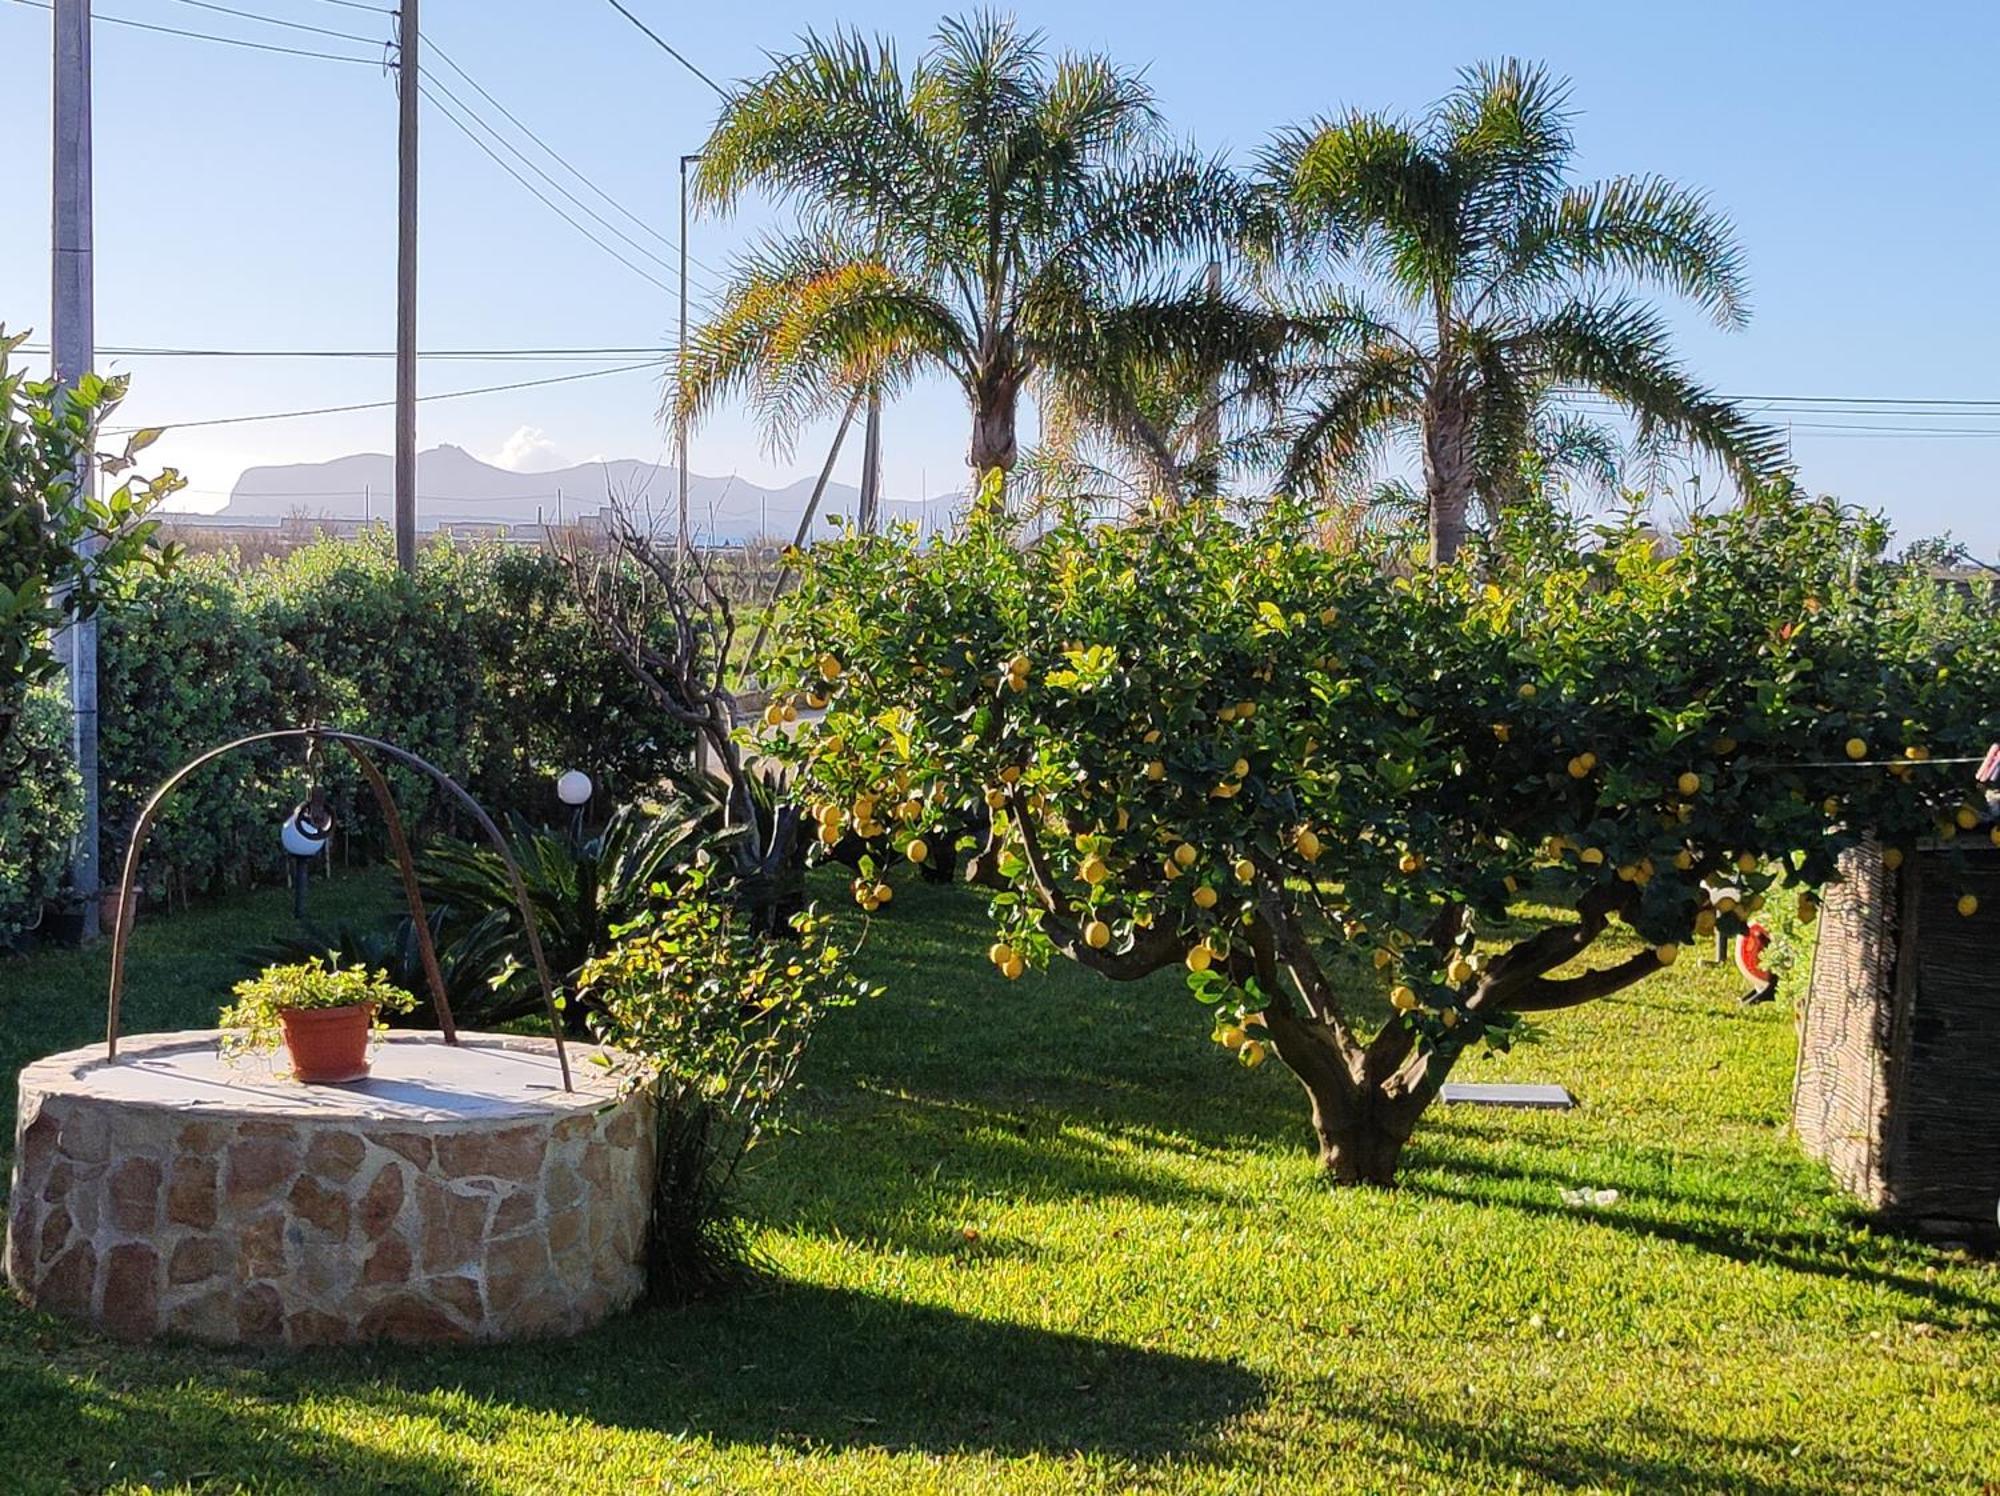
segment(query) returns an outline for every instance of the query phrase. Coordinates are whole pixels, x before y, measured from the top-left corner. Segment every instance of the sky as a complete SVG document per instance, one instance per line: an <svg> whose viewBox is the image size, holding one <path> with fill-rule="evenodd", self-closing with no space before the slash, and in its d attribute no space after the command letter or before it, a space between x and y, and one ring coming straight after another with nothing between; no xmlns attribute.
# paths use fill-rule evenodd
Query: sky
<svg viewBox="0 0 2000 1496"><path fill-rule="evenodd" d="M1987 271L2000 248L2000 137L1988 71L2000 50L2000 8L1985 4L1729 3L1342 3L1072 0L1013 7L1058 47L1102 50L1146 72L1176 133L1245 160L1275 127L1351 107L1416 112L1450 87L1459 66L1508 54L1539 60L1572 80L1581 175L1658 172L1704 188L1736 224L1749 261L1754 317L1745 331L1721 332L1692 311L1676 318L1687 362L1716 389L1737 396L1824 397L1827 406L1782 415L1805 484L1888 514L1905 538L1949 530L1990 560L2000 551L1999 303ZM229 0L229 7L377 40L353 41L259 24L184 0L98 0L95 57L97 336L100 347L386 350L394 345L395 89L379 64L390 17L360 0ZM420 339L425 350L662 347L676 337L677 162L714 124L716 95L601 0L428 0L422 11L433 73L632 241L621 240L502 156L650 278L620 263L542 205L427 103L422 148ZM423 405L419 435L525 471L603 457L662 457L655 369ZM10 124L0 225L0 324L48 328L49 12L23 0L0 0L0 92ZM394 368L387 360L105 358L98 367L131 371L130 424L183 423L390 399ZM807 28L841 21L918 51L941 14L933 5L627 5L702 70L725 84L756 73ZM154 452L188 476L187 508L218 505L244 467L390 449L391 413L387 410L173 430ZM957 394L942 385L914 390L885 413L884 488L893 499L960 486L967 423ZM817 470L830 431L809 432L792 453L771 451L752 422L731 412L695 431L694 470L770 483ZM426 395L615 368L636 358L581 362L426 360ZM697 221L690 232L696 316L733 251L765 215ZM105 23L114 17L365 58L359 64L286 56ZM466 83L465 74L608 194L609 202L561 172ZM1856 401L1988 401L1922 417Z"/></svg>

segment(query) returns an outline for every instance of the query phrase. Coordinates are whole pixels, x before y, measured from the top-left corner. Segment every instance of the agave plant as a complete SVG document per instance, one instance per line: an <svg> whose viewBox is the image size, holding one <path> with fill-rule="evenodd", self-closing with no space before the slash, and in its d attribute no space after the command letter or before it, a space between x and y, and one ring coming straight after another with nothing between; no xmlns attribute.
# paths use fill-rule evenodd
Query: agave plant
<svg viewBox="0 0 2000 1496"><path fill-rule="evenodd" d="M728 841L728 834L715 832L709 812L684 797L662 803L621 805L597 833L580 838L512 818L509 841L521 872L545 956L563 999L573 987L574 974L587 962L610 948L615 928L637 918L655 899L654 889L675 869ZM514 892L503 860L490 848L448 841L428 847L418 860L425 898L454 913L447 925L453 962L483 967L489 991L476 1009L476 1022L493 1023L533 1014L541 1000ZM583 1015L572 1012L569 1022L580 1029Z"/></svg>

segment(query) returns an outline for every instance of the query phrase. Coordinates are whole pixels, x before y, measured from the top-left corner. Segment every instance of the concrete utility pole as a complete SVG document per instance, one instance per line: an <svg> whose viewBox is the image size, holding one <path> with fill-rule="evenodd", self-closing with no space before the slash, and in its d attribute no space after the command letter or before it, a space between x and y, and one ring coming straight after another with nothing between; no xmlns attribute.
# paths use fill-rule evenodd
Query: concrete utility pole
<svg viewBox="0 0 2000 1496"><path fill-rule="evenodd" d="M679 238L679 334L676 358L675 418L679 485L678 505L679 517L678 546L684 555L689 548L689 482L687 422L680 408L680 399L685 380L688 321L688 227L689 220L688 167L702 159L700 152L680 156Z"/></svg>
<svg viewBox="0 0 2000 1496"><path fill-rule="evenodd" d="M90 0L55 0L53 14L52 350L56 380L65 389L74 388L94 363L94 317L91 26ZM82 904L84 938L95 939L100 934L97 631L94 619L72 623L58 647L66 670L72 709L75 756L83 787L83 818L70 868L72 885ZM94 478L87 449L75 473L75 500L88 500ZM88 538L82 546L86 557L96 555L100 542Z"/></svg>
<svg viewBox="0 0 2000 1496"><path fill-rule="evenodd" d="M881 408L879 391L871 390L868 397L864 442L862 474L858 502L857 524L862 533L875 534L880 526Z"/></svg>
<svg viewBox="0 0 2000 1496"><path fill-rule="evenodd" d="M419 132L419 0L399 0L397 72L399 96L399 211L397 257L397 355L394 480L394 523L398 565L407 573L415 572L417 545L417 304L418 152Z"/></svg>

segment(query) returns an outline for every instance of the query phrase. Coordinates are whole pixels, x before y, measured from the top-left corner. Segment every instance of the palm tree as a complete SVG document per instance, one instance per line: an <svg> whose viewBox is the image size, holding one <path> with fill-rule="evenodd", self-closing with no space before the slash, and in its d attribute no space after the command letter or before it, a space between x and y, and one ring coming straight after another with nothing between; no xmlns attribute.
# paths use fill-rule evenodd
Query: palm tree
<svg viewBox="0 0 2000 1496"><path fill-rule="evenodd" d="M1399 435L1419 442L1434 562L1450 561L1463 542L1471 503L1492 512L1519 494L1525 453L1602 470L1606 433L1566 401L1571 392L1598 396L1633 422L1641 444L1671 443L1718 459L1746 485L1770 476L1781 450L1778 437L1692 379L1675 357L1665 318L1643 295L1656 288L1684 296L1727 328L1747 321L1746 282L1732 226L1698 193L1655 177L1622 177L1585 185L1568 180L1574 149L1566 87L1537 66L1508 61L1463 71L1459 85L1417 123L1359 112L1283 132L1264 153L1263 176L1283 210L1268 250L1280 275L1323 287L1299 312L1315 325L1315 340L1296 355L1297 404L1285 479L1296 490L1355 475ZM1328 289L1330 273L1356 278L1354 288Z"/></svg>
<svg viewBox="0 0 2000 1496"><path fill-rule="evenodd" d="M680 413L693 418L729 396L749 396L777 447L787 448L804 424L867 393L890 395L923 373L944 373L962 385L972 413L968 460L978 478L1016 465L1018 402L1032 379L1095 410L1119 397L1101 371L1225 355L1266 335L1264 320L1239 301L1203 286L1200 265L1237 238L1256 210L1257 194L1224 164L1168 142L1146 83L1098 55L1049 55L1039 34L1020 32L1010 19L984 13L946 23L906 75L890 43L843 32L814 37L727 99L695 176L702 205L727 210L754 187L797 210L791 228L765 237L736 263L715 317L690 338L677 399Z"/></svg>

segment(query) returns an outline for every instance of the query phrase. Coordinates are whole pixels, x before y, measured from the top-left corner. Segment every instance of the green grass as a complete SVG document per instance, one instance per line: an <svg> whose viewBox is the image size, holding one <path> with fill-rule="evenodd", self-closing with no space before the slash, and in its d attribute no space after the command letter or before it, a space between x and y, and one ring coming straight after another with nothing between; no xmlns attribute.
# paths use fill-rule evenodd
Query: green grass
<svg viewBox="0 0 2000 1496"><path fill-rule="evenodd" d="M381 1350L282 1356L117 1346L10 1304L0 1308L0 1489L861 1492L1715 1490L1773 1492L1994 1490L2000 1468L2000 1270L1860 1224L1785 1132L1794 1035L1788 1011L1736 1008L1734 979L1690 961L1614 1000L1547 1021L1537 1042L1462 1075L1561 1081L1585 1102L1568 1115L1436 1110L1420 1130L1399 1191L1329 1193L1315 1180L1297 1088L1274 1066L1246 1074L1206 1041L1207 1016L1173 980L1117 988L1066 968L1010 986L985 968L979 906L961 892L909 888L871 929L863 958L889 995L834 1018L809 1060L794 1130L765 1151L748 1190L769 1285L727 1303L628 1317L574 1343L429 1353ZM275 894L146 927L138 944L130 1012L133 1029L205 1022L247 946L285 923ZM101 954L0 965L0 1039L7 1064L101 1031ZM1618 1188L1620 1201L1601 1212L1564 1208L1558 1191L1575 1183ZM387 897L348 886L330 894L351 907Z"/></svg>

